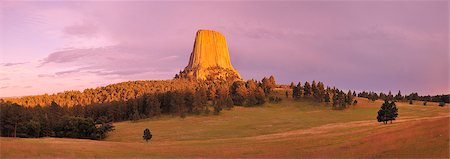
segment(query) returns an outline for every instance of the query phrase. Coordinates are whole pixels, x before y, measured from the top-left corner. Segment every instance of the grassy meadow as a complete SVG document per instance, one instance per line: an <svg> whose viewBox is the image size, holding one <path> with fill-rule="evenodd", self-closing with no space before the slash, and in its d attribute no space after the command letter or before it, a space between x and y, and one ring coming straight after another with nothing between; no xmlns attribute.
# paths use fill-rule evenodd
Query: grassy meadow
<svg viewBox="0 0 450 159"><path fill-rule="evenodd" d="M163 116L159 118L142 120L135 122L124 122L114 123L116 130L109 134L105 141L74 139L47 138L37 139L0 138L1 146L1 158L119 158L228 158L266 158L335 157L376 158L403 157L426 157L449 158L449 111L448 106L438 108L437 103L429 102L427 106L423 106L421 102L416 102L412 105L405 103L397 103L399 110L399 117L391 124L384 125L376 121L376 115L382 101L371 102L364 98L357 98L358 104L345 110L331 110L329 106L306 101L294 101L288 98L277 104L267 103L260 107L235 107L231 110L223 110L219 116L209 115L189 116L185 118ZM154 137L147 143L142 140L143 130L149 127Z"/></svg>

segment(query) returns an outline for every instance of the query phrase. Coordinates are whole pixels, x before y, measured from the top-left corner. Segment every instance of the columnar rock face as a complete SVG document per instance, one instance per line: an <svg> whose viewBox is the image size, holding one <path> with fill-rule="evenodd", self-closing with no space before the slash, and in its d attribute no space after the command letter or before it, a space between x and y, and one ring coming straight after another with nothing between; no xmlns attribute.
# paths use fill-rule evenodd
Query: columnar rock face
<svg viewBox="0 0 450 159"><path fill-rule="evenodd" d="M215 31L209 30L199 30L196 35L194 46L192 53L191 53L189 62L184 71L180 72L181 73L175 77L182 78L192 78L205 80L212 79L240 79L240 75L233 67L230 61L230 58L225 37L220 33Z"/></svg>

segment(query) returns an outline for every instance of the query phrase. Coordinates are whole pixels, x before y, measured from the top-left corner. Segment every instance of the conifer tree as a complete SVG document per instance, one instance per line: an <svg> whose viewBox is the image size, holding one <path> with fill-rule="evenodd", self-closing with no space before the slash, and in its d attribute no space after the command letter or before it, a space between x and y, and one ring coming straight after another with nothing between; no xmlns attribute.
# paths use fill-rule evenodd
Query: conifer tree
<svg viewBox="0 0 450 159"><path fill-rule="evenodd" d="M150 140L151 140L152 136L151 132L147 127L144 131L143 139L147 142Z"/></svg>
<svg viewBox="0 0 450 159"><path fill-rule="evenodd" d="M299 92L297 86L293 86L292 89L292 97L293 99L297 99L299 95Z"/></svg>
<svg viewBox="0 0 450 159"><path fill-rule="evenodd" d="M399 101L403 100L403 96L401 94L400 89L395 97L395 100Z"/></svg>
<svg viewBox="0 0 450 159"><path fill-rule="evenodd" d="M339 106L339 101L337 93L334 93L332 99L332 105L333 109L337 109L337 106Z"/></svg>
<svg viewBox="0 0 450 159"><path fill-rule="evenodd" d="M324 96L324 99L323 99L325 103L326 101L327 105L330 101L330 97L328 92L326 92Z"/></svg>
<svg viewBox="0 0 450 159"><path fill-rule="evenodd" d="M391 92L390 90L387 97L387 100L392 101L394 98L392 93Z"/></svg>
<svg viewBox="0 0 450 159"><path fill-rule="evenodd" d="M317 100L318 98L318 92L319 94L317 87L316 81L314 80L313 79L311 86L312 96L315 97L313 98Z"/></svg>
<svg viewBox="0 0 450 159"><path fill-rule="evenodd" d="M322 82L318 82L317 87L318 92L317 95L318 102L322 102L324 101L325 91L324 84Z"/></svg>
<svg viewBox="0 0 450 159"><path fill-rule="evenodd" d="M351 91L349 90L346 97L346 101L347 105L351 105L353 100L353 96Z"/></svg>
<svg viewBox="0 0 450 159"><path fill-rule="evenodd" d="M304 91L303 92L305 97L307 97L311 96L312 90L311 91L311 86L307 80L304 85Z"/></svg>
<svg viewBox="0 0 450 159"><path fill-rule="evenodd" d="M292 89L293 89L295 85L294 86L294 82L291 82L290 87Z"/></svg>
<svg viewBox="0 0 450 159"><path fill-rule="evenodd" d="M300 98L304 97L304 89L301 85L301 82L300 81L297 85L298 95L299 100Z"/></svg>
<svg viewBox="0 0 450 159"><path fill-rule="evenodd" d="M398 115L398 109L395 104L395 102L386 100L385 101L382 105L379 111L378 110L378 114L377 118L378 122L382 122L386 125L389 120L392 124L392 120L396 120L395 119Z"/></svg>

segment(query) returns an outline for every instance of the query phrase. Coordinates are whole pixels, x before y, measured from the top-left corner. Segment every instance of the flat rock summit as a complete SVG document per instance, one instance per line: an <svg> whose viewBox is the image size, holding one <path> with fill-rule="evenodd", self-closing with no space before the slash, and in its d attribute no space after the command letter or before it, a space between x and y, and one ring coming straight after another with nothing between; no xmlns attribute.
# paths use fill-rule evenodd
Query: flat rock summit
<svg viewBox="0 0 450 159"><path fill-rule="evenodd" d="M234 69L231 63L228 49L225 37L220 33L216 31L210 30L198 30L196 36L194 46L192 53L191 53L188 65L185 68L180 74L176 75L176 78L189 78L205 80L224 79L241 79L240 75L237 70Z"/></svg>

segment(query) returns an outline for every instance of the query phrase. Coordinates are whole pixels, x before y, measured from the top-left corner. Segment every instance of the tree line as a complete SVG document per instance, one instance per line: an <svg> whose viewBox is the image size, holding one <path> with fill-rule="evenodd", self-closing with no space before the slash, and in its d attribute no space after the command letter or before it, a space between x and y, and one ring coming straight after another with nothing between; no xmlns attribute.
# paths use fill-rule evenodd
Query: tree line
<svg viewBox="0 0 450 159"><path fill-rule="evenodd" d="M0 103L1 136L18 137L43 137L47 136L56 137L102 139L106 136L108 132L113 130L112 122L116 121L135 120L157 117L163 115L168 115L184 117L188 115L213 114L217 115L224 109L231 109L233 105L246 106L254 106L264 104L271 91L276 85L273 75L260 81L253 80L243 81L201 81L177 79L171 82L163 81L162 84L155 84L154 81L149 81L155 85L163 85L167 83L181 83L183 86L176 89L163 89L158 92L139 94L148 90L156 90L146 87L136 87L136 82L128 82L117 84L121 87L110 85L105 88L96 88L99 90L110 90L100 95L84 96L83 94L90 91L84 91L80 96L97 98L103 94L102 99L116 99L83 105L81 101L96 101L92 99L80 100L84 98L64 98L53 101L48 105L41 106L39 103L35 106L25 105L21 105L18 103L26 103L30 104L30 101L38 101L44 96L35 96L24 98L9 99ZM122 99L124 93L114 93L116 89L106 89L109 88L127 88L125 92L134 92L129 90L134 89L135 96L126 99ZM73 92L67 94L61 93L54 95L44 97L45 98L54 98L71 96ZM130 87L123 87L124 84L130 84ZM13 104L12 100L18 102ZM145 89L140 91L139 88Z"/></svg>
<svg viewBox="0 0 450 159"><path fill-rule="evenodd" d="M413 100L418 101L423 101L425 106L427 101L428 102L437 102L441 104L438 104L444 107L445 103L450 103L450 95L441 95L429 96L431 95L423 96L419 96L418 93L414 92L409 94L410 95L402 95L400 90L396 95L393 95L390 90L387 95L381 91L378 95L376 92L368 92L365 91L358 93L358 97L363 97L373 101L380 99L382 100L393 101L402 101L404 102L409 101L410 104L414 103L413 102Z"/></svg>
<svg viewBox="0 0 450 159"><path fill-rule="evenodd" d="M94 119L90 117L83 117L72 114L75 112L67 107L61 107L53 101L50 106L43 107L39 106L33 107L25 107L14 103L7 102L0 104L0 123L1 121L0 132L1 136L12 137L44 137L48 136L55 137L80 138L89 139L101 139L105 138L108 132L114 130L111 121L104 117L101 117Z"/></svg>
<svg viewBox="0 0 450 159"><path fill-rule="evenodd" d="M343 109L347 108L350 104L355 104L358 102L353 98L356 96L356 92L349 90L346 94L345 92L334 87L333 88L327 87L326 89L322 81L317 83L314 79L311 84L307 81L303 84L300 82L296 85L292 82L290 86L292 89L292 98L296 100L308 99L312 99L317 102L322 103L320 102L324 102L327 104L331 103L333 109ZM286 91L286 97L288 94Z"/></svg>

